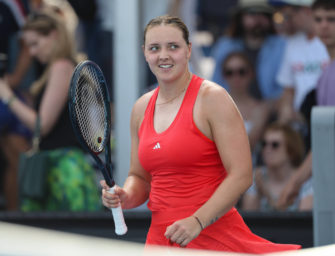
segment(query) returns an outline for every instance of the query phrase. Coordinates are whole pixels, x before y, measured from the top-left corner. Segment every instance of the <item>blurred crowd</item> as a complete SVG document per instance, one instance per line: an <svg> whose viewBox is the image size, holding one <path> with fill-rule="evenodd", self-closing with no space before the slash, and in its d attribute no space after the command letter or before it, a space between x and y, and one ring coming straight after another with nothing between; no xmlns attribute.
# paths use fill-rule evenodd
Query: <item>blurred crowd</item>
<svg viewBox="0 0 335 256"><path fill-rule="evenodd" d="M146 20L165 13L181 16L190 30L192 49L191 68L194 72L223 86L230 94L243 117L251 148L254 170L254 183L237 204L240 210L267 211L287 210L300 211L312 210L313 205L313 192L311 171L310 118L312 106L321 105L334 105L335 90L327 87L330 82L332 73L329 69L335 56L335 9L329 0L318 1L329 5L332 16L324 18L313 0L181 0L161 1L147 0L142 2L158 13L144 13ZM91 165L75 141L71 141L70 125L66 121L66 95L72 71L80 59L87 58L96 62L103 69L113 100L113 15L107 12L113 8L114 0L0 0L0 86L8 88L0 90L0 99L8 95L7 101L0 102L0 208L7 210L21 209L36 210L64 209L55 207L57 192L51 200L54 206L36 206L36 202L22 202L19 195L17 166L19 155L30 148L36 115L41 117L42 149L52 150L62 156L54 156L54 162L64 159L64 165L55 167L58 171L73 161L86 163L76 168L87 170L87 175L82 182L86 184L86 190L73 193L97 194L98 180L93 169L85 165ZM61 20L70 36L68 47L73 44L75 49L67 54L56 50L61 43L60 32L53 34L45 28L37 29L33 22L34 16L52 13ZM97 198L92 197L89 205L70 210L101 210L97 205ZM55 190L64 188L57 175L50 185ZM148 88L155 83L148 72ZM72 174L76 180L79 174ZM66 132L69 136L62 137Z"/></svg>

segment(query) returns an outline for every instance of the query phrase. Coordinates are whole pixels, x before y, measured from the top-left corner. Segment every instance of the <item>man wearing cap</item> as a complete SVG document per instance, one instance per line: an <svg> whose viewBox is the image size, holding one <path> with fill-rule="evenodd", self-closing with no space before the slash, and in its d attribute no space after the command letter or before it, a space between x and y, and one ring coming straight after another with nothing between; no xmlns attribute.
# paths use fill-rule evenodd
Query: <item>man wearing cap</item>
<svg viewBox="0 0 335 256"><path fill-rule="evenodd" d="M283 37L276 35L272 19L273 9L265 0L239 0L238 4L236 9L232 10L232 15L230 21L230 25L227 30L225 35L218 39L214 46L211 54L215 62L215 67L212 80L227 88L227 85L222 76L222 64L226 56L233 51L245 51L255 66L256 72L255 80L251 87L251 93L255 98L270 100L277 99L281 94L282 89L276 81L275 78L279 69L280 62L284 51L285 41Z"/></svg>

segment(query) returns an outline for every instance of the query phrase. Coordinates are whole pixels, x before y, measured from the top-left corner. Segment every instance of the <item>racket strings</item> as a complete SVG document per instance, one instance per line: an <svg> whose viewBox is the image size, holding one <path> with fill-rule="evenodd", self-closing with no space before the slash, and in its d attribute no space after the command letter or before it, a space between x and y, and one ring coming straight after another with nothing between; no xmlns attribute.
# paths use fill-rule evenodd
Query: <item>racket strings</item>
<svg viewBox="0 0 335 256"><path fill-rule="evenodd" d="M93 152L99 153L103 150L106 139L105 133L107 124L106 119L105 108L106 108L104 99L106 96L100 85L99 79L96 73L92 67L84 67L81 72L82 72L78 81L77 82L76 92L76 97L77 101L75 105L75 109L77 118L77 122L82 134L84 139Z"/></svg>

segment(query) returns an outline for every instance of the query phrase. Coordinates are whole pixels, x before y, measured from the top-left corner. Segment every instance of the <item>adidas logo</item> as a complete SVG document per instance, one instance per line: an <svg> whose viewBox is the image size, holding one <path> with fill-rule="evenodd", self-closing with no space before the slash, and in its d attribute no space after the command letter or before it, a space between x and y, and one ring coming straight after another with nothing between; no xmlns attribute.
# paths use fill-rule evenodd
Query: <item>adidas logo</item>
<svg viewBox="0 0 335 256"><path fill-rule="evenodd" d="M160 143L158 141L155 146L154 145L153 150L158 149L162 148L160 147Z"/></svg>

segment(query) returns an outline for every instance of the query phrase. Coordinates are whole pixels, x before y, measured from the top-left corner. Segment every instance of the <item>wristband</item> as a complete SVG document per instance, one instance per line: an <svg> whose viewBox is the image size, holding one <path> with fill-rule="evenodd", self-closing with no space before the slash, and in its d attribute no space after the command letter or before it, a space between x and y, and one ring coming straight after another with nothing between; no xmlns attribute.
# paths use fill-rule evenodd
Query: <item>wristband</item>
<svg viewBox="0 0 335 256"><path fill-rule="evenodd" d="M192 215L197 221L199 224L201 228L202 231L204 228L201 222L197 216L193 215Z"/></svg>

